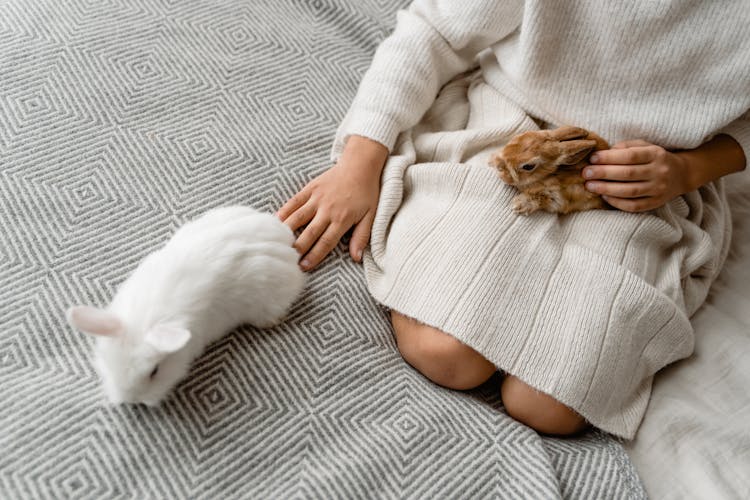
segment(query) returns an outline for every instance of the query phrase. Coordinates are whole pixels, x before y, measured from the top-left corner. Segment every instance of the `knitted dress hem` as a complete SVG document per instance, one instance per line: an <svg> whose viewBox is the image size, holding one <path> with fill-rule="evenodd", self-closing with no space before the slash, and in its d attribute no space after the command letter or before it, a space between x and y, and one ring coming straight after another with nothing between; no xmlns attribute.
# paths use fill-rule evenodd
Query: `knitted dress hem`
<svg viewBox="0 0 750 500"><path fill-rule="evenodd" d="M663 367L692 353L693 334L689 316L700 306L725 257L731 229L722 182L712 183L649 213L630 213L617 210L593 210L566 215L538 212L528 216L517 215L509 208L516 190L502 183L487 161L492 152L517 133L536 128L536 123L514 104L476 76L466 76L446 85L419 125L400 135L382 175L380 200L364 262L367 285L373 297L383 305L451 335L483 355L498 368L569 406L598 428L624 438L633 438L647 407L653 375Z"/></svg>

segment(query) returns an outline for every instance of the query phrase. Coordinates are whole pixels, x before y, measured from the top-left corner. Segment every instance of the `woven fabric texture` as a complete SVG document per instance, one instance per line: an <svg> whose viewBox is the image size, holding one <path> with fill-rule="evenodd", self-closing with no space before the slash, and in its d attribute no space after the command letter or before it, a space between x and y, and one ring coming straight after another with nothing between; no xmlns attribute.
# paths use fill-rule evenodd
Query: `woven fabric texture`
<svg viewBox="0 0 750 500"><path fill-rule="evenodd" d="M164 243L177 226L212 207L240 203L274 211L304 183L327 168L331 141L377 46L393 26L401 0L311 0L198 2L167 0L11 0L0 3L0 415L0 498L437 498L642 498L643 488L619 442L597 431L574 439L543 438L503 414L496 378L472 392L452 392L430 383L401 360L386 317L366 290L362 270L347 257L342 244L317 272L282 326L267 330L239 328L214 345L195 364L189 376L160 408L106 405L89 358L91 339L65 325L63 310L74 303L106 304L116 288L146 254Z"/></svg>

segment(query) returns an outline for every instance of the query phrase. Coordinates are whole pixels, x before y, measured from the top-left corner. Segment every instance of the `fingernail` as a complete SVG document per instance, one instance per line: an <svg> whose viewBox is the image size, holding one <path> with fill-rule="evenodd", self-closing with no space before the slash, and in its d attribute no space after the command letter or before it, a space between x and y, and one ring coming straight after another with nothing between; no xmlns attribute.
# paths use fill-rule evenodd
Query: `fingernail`
<svg viewBox="0 0 750 500"><path fill-rule="evenodd" d="M593 177L593 170L594 169L586 168L583 170L583 174L585 178L589 178Z"/></svg>
<svg viewBox="0 0 750 500"><path fill-rule="evenodd" d="M590 162L593 163L594 163L598 162L599 158L600 157L596 154L593 154L590 158Z"/></svg>
<svg viewBox="0 0 750 500"><path fill-rule="evenodd" d="M361 261L363 256L363 251L361 248L359 251L358 249L357 256L358 260Z"/></svg>
<svg viewBox="0 0 750 500"><path fill-rule="evenodd" d="M597 183L593 182L587 182L586 184L585 182L585 187L588 191L595 192L597 191L598 185Z"/></svg>
<svg viewBox="0 0 750 500"><path fill-rule="evenodd" d="M305 259L301 261L300 264L303 268L307 268L311 265L310 264L309 260Z"/></svg>

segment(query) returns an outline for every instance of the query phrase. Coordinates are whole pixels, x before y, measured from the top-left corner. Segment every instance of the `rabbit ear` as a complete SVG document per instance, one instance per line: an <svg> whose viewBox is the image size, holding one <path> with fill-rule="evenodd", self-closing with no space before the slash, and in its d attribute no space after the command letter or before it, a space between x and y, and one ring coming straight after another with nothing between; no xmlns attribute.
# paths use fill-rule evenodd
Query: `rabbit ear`
<svg viewBox="0 0 750 500"><path fill-rule="evenodd" d="M549 139L556 141L565 141L584 138L588 135L588 131L584 129L579 127L568 126L564 126L553 130L550 130L548 135Z"/></svg>
<svg viewBox="0 0 750 500"><path fill-rule="evenodd" d="M101 336L115 336L121 333L122 329L122 323L116 315L108 311L90 306L72 306L66 312L66 317L69 324L75 328L86 333Z"/></svg>
<svg viewBox="0 0 750 500"><path fill-rule="evenodd" d="M493 166L498 169L505 169L506 167L506 163L504 159L501 154L497 153L496 153L491 157L490 161L490 165Z"/></svg>
<svg viewBox="0 0 750 500"><path fill-rule="evenodd" d="M574 140L559 143L560 153L558 157L558 164L565 165L574 165L585 159L594 149L597 143L593 140Z"/></svg>
<svg viewBox="0 0 750 500"><path fill-rule="evenodd" d="M145 341L161 352L166 353L176 352L186 344L191 336L190 330L175 326L162 324L158 324L148 330L145 336Z"/></svg>

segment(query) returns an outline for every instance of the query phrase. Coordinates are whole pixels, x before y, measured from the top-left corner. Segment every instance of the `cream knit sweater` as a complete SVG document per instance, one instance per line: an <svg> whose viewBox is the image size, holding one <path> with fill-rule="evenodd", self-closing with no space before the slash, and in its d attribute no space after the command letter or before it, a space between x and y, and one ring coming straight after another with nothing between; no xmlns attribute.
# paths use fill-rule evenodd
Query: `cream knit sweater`
<svg viewBox="0 0 750 500"><path fill-rule="evenodd" d="M664 366L693 352L693 338L689 318L702 303L727 254L731 227L722 181L711 183L645 215L611 210L594 210L568 216L540 213L527 217L515 215L508 207L514 193L486 164L486 154L523 130L569 124L592 129L611 142L640 138L671 148L694 148L719 132L734 136L750 159L750 9L745 1L641 0L635 2L456 0L419 0L400 13L394 33L381 44L334 141L334 160L340 153L347 135L358 134L385 144L392 154L383 172L379 205L364 263L368 288L378 302L447 332L480 352L496 366L575 409L596 426L628 439L635 434L648 402L653 374Z"/></svg>
<svg viewBox="0 0 750 500"><path fill-rule="evenodd" d="M409 9L399 12L395 31L379 47L354 99L343 133L363 135L392 148L399 133L415 126L433 101L441 87L454 76L480 63L486 82L521 106L528 114L550 124L573 124L596 131L611 143L628 139L643 139L668 148L695 148L719 132L734 136L750 159L750 5L746 0L705 1L699 0L641 0L629 2L584 0L565 2L558 0L416 0Z"/></svg>

